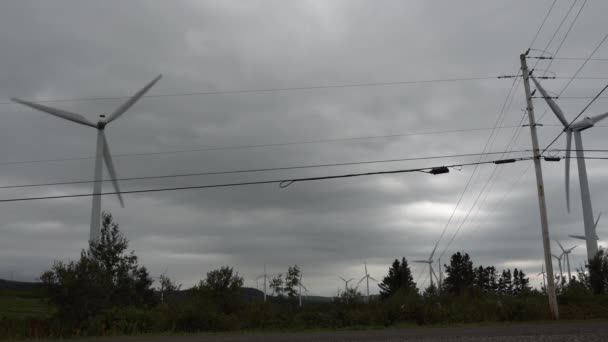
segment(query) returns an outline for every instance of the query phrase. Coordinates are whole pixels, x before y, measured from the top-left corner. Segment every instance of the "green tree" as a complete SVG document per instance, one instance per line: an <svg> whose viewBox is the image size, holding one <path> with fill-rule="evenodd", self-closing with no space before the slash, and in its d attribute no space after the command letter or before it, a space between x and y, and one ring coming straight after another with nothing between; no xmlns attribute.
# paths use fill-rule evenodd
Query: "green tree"
<svg viewBox="0 0 608 342"><path fill-rule="evenodd" d="M114 222L111 214L103 213L101 233L99 240L89 242L89 250L82 250L79 261L71 261L67 263L56 261L51 269L43 273L40 278L48 292L50 300L58 309L57 314L62 321L69 322L78 322L99 314L116 307L141 307L154 304L154 293L152 287L152 281L146 268L138 265L138 259L134 252L125 253L128 247L128 241L120 232L118 224Z"/></svg>
<svg viewBox="0 0 608 342"><path fill-rule="evenodd" d="M445 289L450 293L454 295L459 295L463 294L474 286L475 278L475 273L473 268L473 264L468 254L458 252L453 254L450 261L450 265L444 265L446 270L447 276L444 282Z"/></svg>
<svg viewBox="0 0 608 342"><path fill-rule="evenodd" d="M406 259L403 257L400 263L396 258L389 269L388 274L379 285L380 289L380 295L382 299L386 299L401 290L417 292L417 289L410 269Z"/></svg>
<svg viewBox="0 0 608 342"><path fill-rule="evenodd" d="M213 270L207 273L206 278L199 283L199 288L209 293L214 297L238 296L240 290L244 282L243 278L238 275L230 266L224 266L219 269Z"/></svg>
<svg viewBox="0 0 608 342"><path fill-rule="evenodd" d="M269 286L272 291L272 294L282 298L284 289L283 285L284 283L283 281L282 274L278 274L278 275L270 279Z"/></svg>
<svg viewBox="0 0 608 342"><path fill-rule="evenodd" d="M219 309L221 311L225 313L231 313L237 310L241 303L240 293L244 280L230 267L224 266L219 269L213 270L207 273L206 279L200 281L198 286L195 289L195 293L199 294L199 299L203 299L208 298L212 300Z"/></svg>
<svg viewBox="0 0 608 342"><path fill-rule="evenodd" d="M579 276L587 288L588 288L595 294L603 294L608 293L608 253L606 249L600 248L600 249L594 258L586 265L587 273L579 272Z"/></svg>
<svg viewBox="0 0 608 342"><path fill-rule="evenodd" d="M161 302L165 302L165 300L173 294L180 290L182 285L177 285L164 273L160 275L159 280L159 290L161 301Z"/></svg>
<svg viewBox="0 0 608 342"><path fill-rule="evenodd" d="M297 264L289 267L286 275L285 276L283 292L290 298L295 298L298 294L298 289L300 278L300 274L301 272Z"/></svg>

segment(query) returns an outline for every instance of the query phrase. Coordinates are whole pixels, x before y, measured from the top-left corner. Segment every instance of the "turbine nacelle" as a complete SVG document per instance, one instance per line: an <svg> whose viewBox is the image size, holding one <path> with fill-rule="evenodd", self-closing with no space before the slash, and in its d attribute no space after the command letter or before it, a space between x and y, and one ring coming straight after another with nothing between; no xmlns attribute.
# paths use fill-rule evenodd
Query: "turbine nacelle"
<svg viewBox="0 0 608 342"><path fill-rule="evenodd" d="M110 176L114 189L122 207L124 206L120 190L107 139L104 132L106 125L115 120L122 115L154 85L163 75L159 75L131 97L106 118L106 115L99 115L100 119L95 123L89 120L83 115L16 98L11 98L12 101L66 120L98 129L95 165L95 175L93 193L93 201L91 219L90 241L96 240L100 232L101 216L101 187L103 163L105 165Z"/></svg>

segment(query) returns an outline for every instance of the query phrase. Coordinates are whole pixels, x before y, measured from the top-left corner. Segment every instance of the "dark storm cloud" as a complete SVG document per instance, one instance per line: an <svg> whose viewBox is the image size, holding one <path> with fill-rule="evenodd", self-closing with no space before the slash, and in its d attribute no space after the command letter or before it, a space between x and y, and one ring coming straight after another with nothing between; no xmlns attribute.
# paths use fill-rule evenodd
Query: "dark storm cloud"
<svg viewBox="0 0 608 342"><path fill-rule="evenodd" d="M519 53L527 48L550 2L410 1L98 1L5 1L0 6L0 39L2 43L0 97L75 98L126 96L160 73L165 76L149 94L165 94L490 76L517 73ZM127 208L121 209L113 196L103 197L103 209L113 212L143 262L157 275L167 267L170 275L189 287L211 268L227 264L235 266L250 284L266 262L271 272L284 272L289 264L301 264L310 289L319 294L332 294L338 285L336 275L355 276L362 273L361 264L367 260L374 275L379 278L393 258L423 259L429 255L473 169L468 167L438 177L419 173L294 184L284 190L272 185L126 196ZM512 80L484 80L463 82L212 95L145 98L106 130L119 176L124 177L358 161L481 152L490 132L482 131L324 143L139 156L119 156L127 154L475 128L493 127ZM542 260L535 186L531 170L503 202L498 203L527 164L505 165L479 213L475 208L441 261L457 250L469 251L477 263L522 268L534 275ZM75 258L88 239L89 199L3 203L0 248L0 278L14 271L18 278L31 281L54 260ZM0 154L4 162L93 156L94 130L15 105L1 104ZM123 190L298 177L473 162L477 157L386 164L120 183ZM92 179L93 159L1 166L0 184L15 184ZM563 196L563 168L561 164L545 166L552 234L559 239L582 231L577 176L573 171L572 214L566 214ZM559 54L566 57L587 56L602 37L604 2L589 2ZM438 249L441 253L496 166L482 166ZM58 107L84 113L90 120L117 107L122 100L107 100L52 103ZM607 208L603 161L587 162L596 213ZM2 198L90 192L90 184L56 188L3 190ZM560 0L535 46L542 49L570 5ZM524 108L522 89L518 89L501 126L518 125ZM590 96L603 86L602 81L576 81L564 95ZM604 127L585 132L585 147L602 149ZM575 72L581 61L556 61L550 69L563 77ZM505 127L487 150L503 151L515 130ZM565 99L560 102L571 119L586 102ZM590 62L581 75L605 75L606 63ZM513 149L529 149L529 132L523 129ZM560 127L541 127L541 142L551 141ZM555 92L566 84L565 80L546 80L546 87ZM608 102L599 100L589 113L604 112ZM582 243L572 259L584 259ZM549 114L542 120L549 125L559 123ZM554 50L565 31L565 26L549 49ZM539 117L547 107L537 101ZM600 227L598 233L603 238L607 231ZM596 57L607 56L603 47Z"/></svg>

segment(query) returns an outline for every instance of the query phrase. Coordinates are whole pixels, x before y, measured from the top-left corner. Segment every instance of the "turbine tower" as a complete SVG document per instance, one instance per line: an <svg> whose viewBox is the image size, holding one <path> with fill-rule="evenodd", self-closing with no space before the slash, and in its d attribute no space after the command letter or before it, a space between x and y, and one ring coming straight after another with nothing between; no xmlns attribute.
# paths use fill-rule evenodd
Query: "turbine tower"
<svg viewBox="0 0 608 342"><path fill-rule="evenodd" d="M304 288L305 292L309 292L307 288L303 285L302 280L302 272L300 272L300 275L298 280L299 292L298 290L299 302L299 307L302 307L302 288Z"/></svg>
<svg viewBox="0 0 608 342"><path fill-rule="evenodd" d="M54 116L97 129L96 152L94 174L94 178L90 232L90 241L96 241L100 235L101 213L101 197L103 164L105 164L113 184L114 189L118 197L121 206L124 207L124 203L120 191L115 170L105 132L106 125L117 119L122 115L154 85L163 75L159 75L120 106L112 113L108 116L104 115L100 115L99 120L95 123L88 120L83 115L15 98L11 98L12 101L19 103L37 110L45 112Z"/></svg>
<svg viewBox="0 0 608 342"><path fill-rule="evenodd" d="M567 268L568 276L568 284L570 284L572 279L571 274L569 259L569 254L578 246L574 246L568 249L564 249L564 248L558 240L556 240L559 246L562 251L562 254L565 255L565 259Z"/></svg>
<svg viewBox="0 0 608 342"><path fill-rule="evenodd" d="M263 293L263 300L265 304L267 300L267 283L268 275L266 271L266 264L264 264L264 273L258 277L256 279L257 282L260 278L262 278L264 279L263 288L264 288Z"/></svg>
<svg viewBox="0 0 608 342"><path fill-rule="evenodd" d="M570 211L569 188L570 159L572 135L574 135L576 150L576 155L579 177L585 234L583 238L586 242L588 260L592 260L596 255L598 251L596 228L599 218L594 222L591 199L584 155L584 149L582 139L581 132L592 127L600 121L608 117L608 113L606 113L591 117L587 117L577 122L570 125L559 106L550 97L538 81L531 75L533 81L547 103L562 124L567 135L566 149L565 168L566 201L568 212ZM572 236L576 238L581 238L581 236Z"/></svg>
<svg viewBox="0 0 608 342"><path fill-rule="evenodd" d="M373 281L378 282L378 281L369 275L367 270L367 266L366 262L364 262L364 266L365 274L359 281L357 284L357 286L364 280L366 280L366 302L369 303L370 301L369 285L369 281L370 279Z"/></svg>

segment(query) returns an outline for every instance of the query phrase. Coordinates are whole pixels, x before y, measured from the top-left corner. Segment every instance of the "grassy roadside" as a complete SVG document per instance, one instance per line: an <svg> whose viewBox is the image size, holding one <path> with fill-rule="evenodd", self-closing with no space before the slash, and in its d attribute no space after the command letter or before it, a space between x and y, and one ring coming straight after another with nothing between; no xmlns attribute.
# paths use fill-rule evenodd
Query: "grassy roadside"
<svg viewBox="0 0 608 342"><path fill-rule="evenodd" d="M281 329L273 329L259 330L257 329L222 332L199 332L195 333L173 332L127 335L117 335L98 337L82 337L68 338L62 339L67 341L72 340L109 341L116 338L126 340L141 341L142 339L156 337L193 337L236 336L251 335L298 334L337 333L387 331L412 330L425 331L437 329L452 328L488 328L495 327L541 325L541 326L571 324L602 323L608 324L608 320L604 319L591 319L587 320L551 320L500 322L458 323L445 323L426 325L418 325L411 323L401 323L390 326L359 326L331 329L322 328L314 329L297 328ZM35 339L31 340L4 340L8 342L26 342L31 341L46 342L59 341L56 339Z"/></svg>

